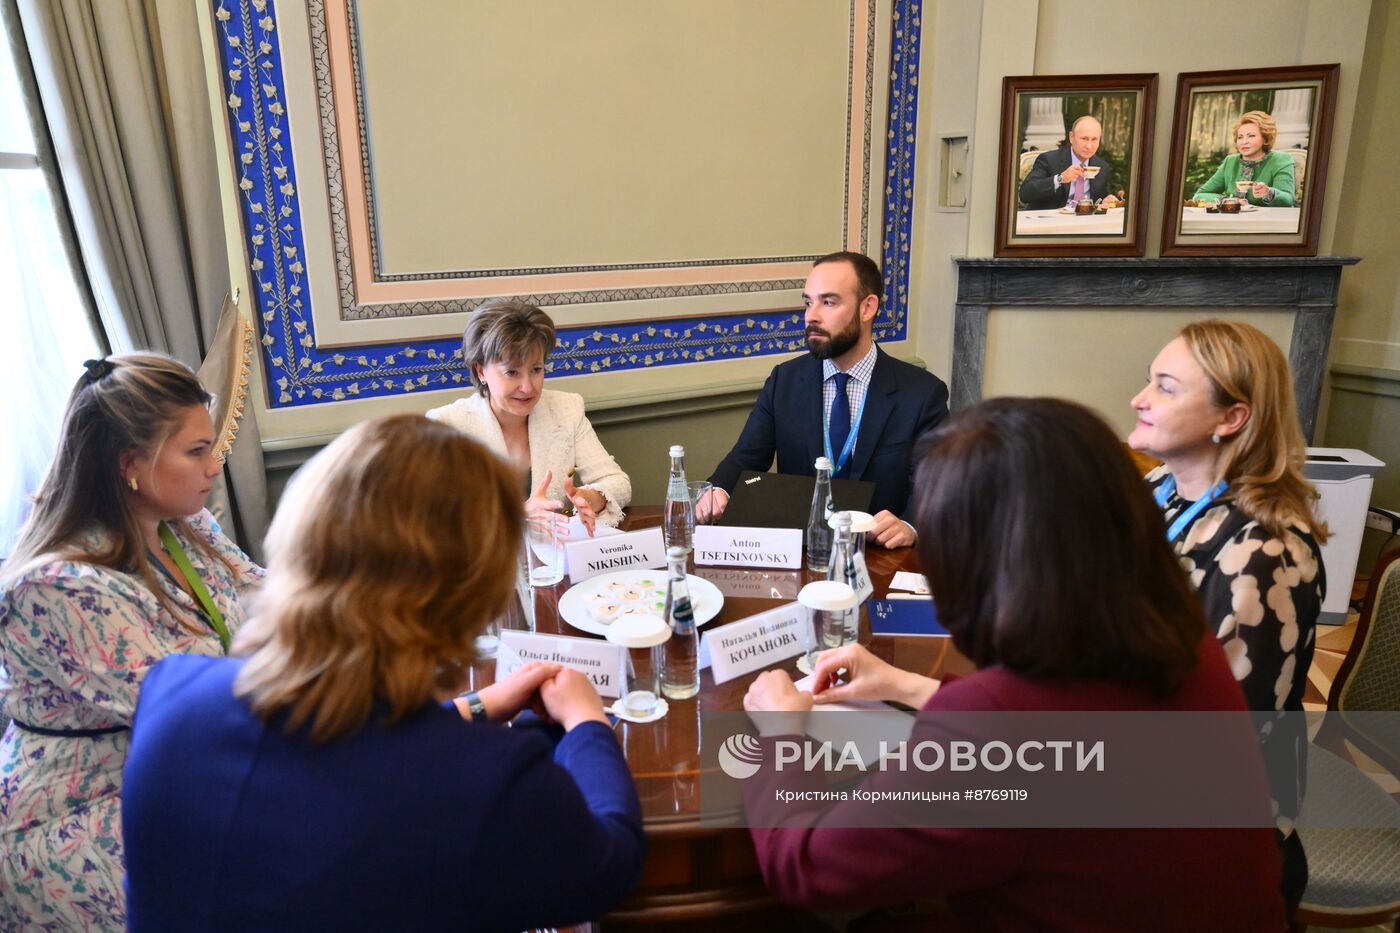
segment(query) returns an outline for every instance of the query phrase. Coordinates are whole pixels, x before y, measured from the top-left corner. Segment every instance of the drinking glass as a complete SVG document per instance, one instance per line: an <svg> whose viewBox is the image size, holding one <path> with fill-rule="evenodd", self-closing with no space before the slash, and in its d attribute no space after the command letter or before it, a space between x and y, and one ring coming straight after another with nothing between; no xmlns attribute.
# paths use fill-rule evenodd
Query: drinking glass
<svg viewBox="0 0 1400 933"><path fill-rule="evenodd" d="M526 534L526 545L529 583L536 587L552 586L560 582L564 575L564 556L563 543L556 522L550 516L534 516L527 521Z"/></svg>
<svg viewBox="0 0 1400 933"><path fill-rule="evenodd" d="M610 627L606 637L609 642L625 647L628 652L627 678L626 689L619 701L619 706L624 714L635 719L646 719L655 713L659 703L662 669L664 665L664 645L671 635L670 627L658 617L639 615L618 620Z"/></svg>
<svg viewBox="0 0 1400 933"><path fill-rule="evenodd" d="M702 498L710 493L713 485L707 481L694 481L687 484L695 524L709 524L714 521L713 512L706 513L706 516L702 519L699 505Z"/></svg>
<svg viewBox="0 0 1400 933"><path fill-rule="evenodd" d="M848 627L848 616L857 611L856 593L846 583L835 581L819 581L805 585L799 594L798 601L804 608L807 619L806 661L815 669L817 658L822 652L843 645Z"/></svg>

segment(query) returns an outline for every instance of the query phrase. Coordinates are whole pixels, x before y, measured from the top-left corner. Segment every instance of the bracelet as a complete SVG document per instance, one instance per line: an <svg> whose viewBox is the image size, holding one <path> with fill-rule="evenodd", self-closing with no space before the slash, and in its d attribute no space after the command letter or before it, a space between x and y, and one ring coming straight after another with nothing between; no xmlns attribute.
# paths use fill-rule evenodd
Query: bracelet
<svg viewBox="0 0 1400 933"><path fill-rule="evenodd" d="M471 721L483 721L487 719L487 712L485 706L480 697L478 691L472 690L459 695L458 698L466 701Z"/></svg>

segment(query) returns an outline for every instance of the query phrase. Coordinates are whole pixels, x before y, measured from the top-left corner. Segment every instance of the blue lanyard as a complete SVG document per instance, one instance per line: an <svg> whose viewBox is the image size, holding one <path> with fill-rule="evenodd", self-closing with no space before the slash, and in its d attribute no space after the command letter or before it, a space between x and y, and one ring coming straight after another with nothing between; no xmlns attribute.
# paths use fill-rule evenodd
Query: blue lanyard
<svg viewBox="0 0 1400 933"><path fill-rule="evenodd" d="M824 445L824 452L827 459L832 461L833 465L831 477L837 477L850 459L856 442L866 402L869 396L868 389L862 400L838 459L833 457L830 436L830 418L825 418L823 423Z"/></svg>
<svg viewBox="0 0 1400 933"><path fill-rule="evenodd" d="M1182 512L1172 523L1167 532L1167 540L1174 543L1177 539L1198 515L1226 490L1227 484L1221 480L1208 493ZM1155 498L1159 507L1164 507L1171 496L1176 490L1175 478L1170 476L1155 490Z"/></svg>

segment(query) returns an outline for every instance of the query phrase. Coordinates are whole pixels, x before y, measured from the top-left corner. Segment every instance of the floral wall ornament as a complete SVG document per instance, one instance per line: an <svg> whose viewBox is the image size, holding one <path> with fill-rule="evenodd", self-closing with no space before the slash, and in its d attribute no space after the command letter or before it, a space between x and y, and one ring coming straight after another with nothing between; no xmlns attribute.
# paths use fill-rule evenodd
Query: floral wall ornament
<svg viewBox="0 0 1400 933"><path fill-rule="evenodd" d="M273 409L470 386L457 337L323 349L318 346L310 302L297 170L289 145L289 125L276 8L265 0L212 0L215 19L242 226L270 405ZM704 314L688 320L642 321L559 329L559 348L546 364L547 375L576 375L653 368L686 363L792 353L806 348L802 313L798 309L734 314ZM887 289L875 337L886 342L906 339L921 15L922 0L894 0L881 249ZM466 310L476 303L452 300L432 309L438 313ZM620 299L601 291L585 299L601 303ZM547 305L551 296L524 295L524 299ZM772 289L793 287L786 283L767 283ZM740 289L716 287L716 294Z"/></svg>

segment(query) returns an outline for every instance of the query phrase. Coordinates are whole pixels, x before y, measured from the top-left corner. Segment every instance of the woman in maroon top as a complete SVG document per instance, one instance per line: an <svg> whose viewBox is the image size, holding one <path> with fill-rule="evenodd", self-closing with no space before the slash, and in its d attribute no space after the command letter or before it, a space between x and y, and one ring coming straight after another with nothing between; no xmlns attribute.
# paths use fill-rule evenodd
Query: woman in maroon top
<svg viewBox="0 0 1400 933"><path fill-rule="evenodd" d="M782 670L762 673L746 695L745 709L803 714L817 704L858 699L894 700L928 711L1243 711L1244 699L1166 540L1162 518L1111 428L1082 406L1050 399L999 399L966 410L931 437L917 473L914 496L920 562L955 646L979 668L972 676L940 682L892 667L855 644L825 653L816 666L813 693L799 692ZM1176 929L1282 930L1285 925L1278 852L1264 818L1248 829L1177 829L861 828L860 801L798 815L788 827L751 829L767 884L784 900L811 908L877 908L942 894L969 929L1103 930ZM1246 787L1266 801L1263 771L1247 726L1238 732L1243 766L1217 780ZM744 787L751 814L763 791L762 777ZM911 741L919 741L932 726L921 720Z"/></svg>

